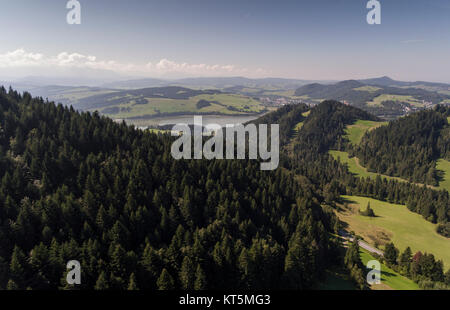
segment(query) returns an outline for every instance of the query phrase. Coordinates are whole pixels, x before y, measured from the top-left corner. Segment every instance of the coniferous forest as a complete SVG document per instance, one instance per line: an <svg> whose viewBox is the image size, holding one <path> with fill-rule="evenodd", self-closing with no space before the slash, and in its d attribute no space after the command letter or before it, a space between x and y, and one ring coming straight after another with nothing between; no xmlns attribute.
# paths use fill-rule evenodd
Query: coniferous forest
<svg viewBox="0 0 450 310"><path fill-rule="evenodd" d="M83 267L83 280L78 289L162 289L316 289L326 276L326 270L343 267L357 289L367 289L363 265L355 242L345 247L337 236L343 227L335 214L342 195L357 195L405 205L431 222L438 223L438 234L449 237L450 201L449 192L407 182L355 177L347 168L328 154L329 149L344 150L358 154L371 169L428 183L434 181L435 175L418 180L414 169L388 170L402 161L413 167L429 166L431 172L438 157L448 158L448 126L444 121L450 111L442 107L409 116L367 133L357 148L345 138L345 127L360 119L374 121L380 119L361 110L333 101L325 101L313 108L303 104L287 105L259 119L253 123L280 123L280 167L273 171L261 171L257 160L174 160L169 151L175 137L134 128L94 113L83 112L1 87L0 96L0 289L73 289L66 281L66 262L77 259ZM418 258L406 253L401 260L393 247L390 265L431 287L447 280L442 264L426 253ZM407 139L408 134L423 137L413 143ZM380 143L380 149L373 149L370 138ZM292 128L303 122L302 129L294 134ZM422 155L418 159L410 154L412 149Z"/></svg>
<svg viewBox="0 0 450 310"><path fill-rule="evenodd" d="M167 289L272 288L313 289L327 265L334 264L338 256L336 244L329 235L336 221L332 213L323 211L320 206L321 198L310 184L298 181L291 173L280 169L270 172L261 171L256 161L176 161L169 155L172 137L144 132L113 121L97 114L83 113L30 96L1 88L0 93L0 205L0 289L54 289L67 287L65 280L66 264L71 259L78 259L83 267L83 289Z"/></svg>
<svg viewBox="0 0 450 310"><path fill-rule="evenodd" d="M438 185L439 177L435 167L437 160L441 158L450 159L450 126L448 126L447 119L450 115L450 108L439 107L435 110L430 110L418 112L390 123L388 126L383 126L375 130L368 132L360 146L356 151L357 156L361 159L363 165L372 171L393 176L397 176L414 182L432 185Z"/></svg>

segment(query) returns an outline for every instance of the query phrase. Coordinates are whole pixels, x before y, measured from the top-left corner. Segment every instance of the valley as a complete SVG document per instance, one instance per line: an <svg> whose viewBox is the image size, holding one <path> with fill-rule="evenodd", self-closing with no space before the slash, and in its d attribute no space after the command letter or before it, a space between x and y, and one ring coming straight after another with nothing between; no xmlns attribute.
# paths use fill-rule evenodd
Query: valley
<svg viewBox="0 0 450 310"><path fill-rule="evenodd" d="M82 295L106 295L97 301L128 298L141 304L161 304L169 308L188 305L207 309L262 306L281 310L310 305L325 307L322 302L358 307L371 303L387 306L386 295L417 305L419 300L448 303L447 293L415 292L408 293L379 291L450 291L450 0L279 1L157 0L141 1L81 0L1 1L0 24L4 30L0 43L0 294L12 298L12 306L41 293L48 296L66 295L86 306Z"/></svg>
<svg viewBox="0 0 450 310"><path fill-rule="evenodd" d="M81 106L89 112L77 112L72 109L10 90L0 89L0 117L1 131L0 167L5 170L0 187L0 197L8 207L0 211L3 216L17 221L15 231L0 223L0 236L7 236L13 244L0 262L21 259L35 288L57 288L58 279L51 275L60 273L64 264L52 264L48 285L38 279L41 265L28 265L28 251L63 251L69 242L74 251L81 251L80 246L91 249L93 238L100 246L95 252L98 258L91 261L92 275L85 285L89 288L109 287L122 289L136 282L145 289L174 288L192 284L182 281L181 270L197 268L198 287L221 288L236 285L240 287L338 288L377 289L413 289L446 286L444 275L450 264L448 217L449 206L447 145L448 109L443 106L405 116L389 123L361 109L331 100L312 105L302 104L268 105L242 94L225 93L219 90L188 89L180 87L157 87L99 93L86 97L79 95ZM258 160L208 161L173 160L168 154L173 138L156 126L182 122L191 123L195 113L203 114L206 123L251 122L257 124L280 124L281 168L271 172L260 172ZM338 237L341 229L360 237L371 246L386 252L392 241L402 253L408 245L413 252L421 251L429 261L409 261L411 265L432 264L437 271L431 275L426 269L407 271L383 259L383 285L376 287L366 285L364 263L372 255ZM422 175L414 174L407 178L391 176L390 169L383 173L369 172L358 157L362 154L367 162L385 169L396 153L403 155L410 169L429 169L437 156L436 174L429 174L428 182L438 182L437 186L424 186L418 181ZM0 277L0 286L26 285L17 271L12 271L13 278ZM419 154L435 154L416 162L410 152L403 153L405 146L411 147L412 134ZM249 270L242 276L242 266L249 266L261 259L266 263L260 268L273 271L266 277L258 270ZM226 259L235 276L225 277L219 253L234 253ZM196 264L187 256L175 256L187 246L205 261ZM126 270L116 270L114 261L126 257L136 261ZM105 261L113 277L109 279L101 272L96 272L100 260ZM33 206L40 206L35 213L33 226L23 220ZM24 227L33 230L34 239L30 240L23 236ZM359 214L370 203L374 217ZM53 231L61 231L60 241L49 239ZM48 211L61 213L62 221L53 217ZM364 87L362 91L377 92L376 87ZM95 208L100 203L109 205L107 213L103 207ZM100 236L93 228L109 232ZM76 218L72 217L73 210L81 210ZM138 128L121 123L122 118ZM217 270L207 276L204 270ZM144 281L133 274L152 280ZM167 264L169 260L176 262L175 266ZM315 263L322 267L313 271ZM440 258L444 263L439 270Z"/></svg>
<svg viewBox="0 0 450 310"><path fill-rule="evenodd" d="M131 124L138 124L142 127L159 125L174 116L195 114L208 115L253 115L257 116L286 104L301 103L316 105L327 99L334 99L366 110L388 120L422 109L429 108L439 103L450 104L450 86L438 83L410 82L396 81L385 77L367 80L331 81L322 82L288 79L205 78L172 80L152 79L133 80L102 84L95 86L62 86L52 85L48 86L12 83L21 89L29 91L34 95L67 105L71 105L76 109L86 111L97 111L114 119L125 120Z"/></svg>

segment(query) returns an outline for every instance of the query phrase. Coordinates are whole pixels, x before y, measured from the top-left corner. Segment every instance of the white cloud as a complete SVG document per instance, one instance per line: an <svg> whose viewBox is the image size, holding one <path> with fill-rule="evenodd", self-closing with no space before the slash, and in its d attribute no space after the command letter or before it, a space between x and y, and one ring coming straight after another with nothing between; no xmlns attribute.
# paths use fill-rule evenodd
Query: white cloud
<svg viewBox="0 0 450 310"><path fill-rule="evenodd" d="M233 65L215 65L199 64L179 63L166 59L161 59L160 61L154 64L150 62L146 64L146 69L151 72L161 73L174 72L179 72L192 74L225 73L229 74L230 73L241 72L247 69L240 69Z"/></svg>
<svg viewBox="0 0 450 310"><path fill-rule="evenodd" d="M38 53L28 52L22 48L11 52L0 54L0 68L22 68L26 67L59 68L81 68L105 70L113 71L118 73L150 75L178 74L214 76L226 76L244 74L252 74L260 75L267 72L260 68L253 71L233 65L209 64L201 64L179 63L165 58L153 63L149 62L143 65L132 63L122 63L112 60L98 60L96 56L88 55L77 53L62 52L54 56L49 56Z"/></svg>
<svg viewBox="0 0 450 310"><path fill-rule="evenodd" d="M0 54L0 67L11 67L32 66L37 66L41 64L44 58L43 54L35 53L29 53L22 49L18 49L11 52L7 52L3 54Z"/></svg>

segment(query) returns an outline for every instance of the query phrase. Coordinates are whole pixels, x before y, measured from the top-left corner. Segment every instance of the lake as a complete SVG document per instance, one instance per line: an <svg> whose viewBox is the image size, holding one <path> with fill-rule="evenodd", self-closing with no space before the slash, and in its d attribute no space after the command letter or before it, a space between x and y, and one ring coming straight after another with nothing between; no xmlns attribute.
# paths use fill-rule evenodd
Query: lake
<svg viewBox="0 0 450 310"><path fill-rule="evenodd" d="M150 126L180 124L193 124L194 120L194 115L181 115L177 116L158 117L146 119L131 119L133 120L125 119L128 124L132 124L138 127L146 127ZM217 124L221 126L224 126L228 124L236 124L245 123L252 120L256 119L264 115L265 113L261 114L255 115L235 115L237 116L229 115L202 115L202 121L203 125L212 124ZM115 121L121 121L120 119Z"/></svg>

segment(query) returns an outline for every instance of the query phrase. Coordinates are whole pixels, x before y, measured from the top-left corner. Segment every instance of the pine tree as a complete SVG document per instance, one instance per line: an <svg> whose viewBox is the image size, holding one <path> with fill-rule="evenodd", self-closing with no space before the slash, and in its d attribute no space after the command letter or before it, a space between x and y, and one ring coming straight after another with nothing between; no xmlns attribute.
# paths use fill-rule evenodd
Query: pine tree
<svg viewBox="0 0 450 310"><path fill-rule="evenodd" d="M10 268L11 275L14 281L19 287L23 287L25 281L27 277L26 276L26 272L27 266L26 257L21 249L17 246L15 246L13 252L11 259Z"/></svg>
<svg viewBox="0 0 450 310"><path fill-rule="evenodd" d="M109 285L107 277L105 272L103 271L102 271L99 276L96 282L95 286L95 290L105 290L109 289Z"/></svg>
<svg viewBox="0 0 450 310"><path fill-rule="evenodd" d="M392 242L385 245L384 257L386 260L388 264L393 265L397 264L398 252L399 252Z"/></svg>
<svg viewBox="0 0 450 310"><path fill-rule="evenodd" d="M412 252L409 246L404 251L400 256L399 261L400 266L404 267L406 270L404 271L408 271L412 260Z"/></svg>
<svg viewBox="0 0 450 310"><path fill-rule="evenodd" d="M195 275L195 279L194 288L196 290L204 290L208 287L207 286L206 276L200 264L198 264L197 267Z"/></svg>
<svg viewBox="0 0 450 310"><path fill-rule="evenodd" d="M360 211L361 215L371 217L375 217L375 215L374 211L370 206L370 200L368 203L365 211Z"/></svg>
<svg viewBox="0 0 450 310"><path fill-rule="evenodd" d="M168 271L164 268L161 273L160 277L158 278L157 283L158 290L173 290L175 289L175 285L173 277L170 275Z"/></svg>
<svg viewBox="0 0 450 310"><path fill-rule="evenodd" d="M179 276L181 284L182 289L185 290L192 290L194 287L195 275L194 271L194 267L192 261L189 257L190 256L185 256L183 260Z"/></svg>
<svg viewBox="0 0 450 310"><path fill-rule="evenodd" d="M130 276L129 282L128 285L128 290L138 290L138 287L136 282L136 278L134 273L133 272Z"/></svg>
<svg viewBox="0 0 450 310"><path fill-rule="evenodd" d="M20 289L18 285L16 284L14 280L10 279L7 284L6 289L9 290L18 290Z"/></svg>

